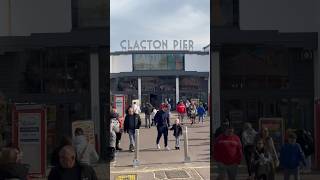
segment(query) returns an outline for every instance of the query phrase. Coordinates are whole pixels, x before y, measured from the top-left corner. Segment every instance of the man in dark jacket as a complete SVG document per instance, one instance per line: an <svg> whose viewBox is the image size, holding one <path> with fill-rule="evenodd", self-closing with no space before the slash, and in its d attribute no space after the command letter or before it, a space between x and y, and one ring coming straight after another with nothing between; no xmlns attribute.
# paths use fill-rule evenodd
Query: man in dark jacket
<svg viewBox="0 0 320 180"><path fill-rule="evenodd" d="M132 107L129 107L127 111L128 113L125 118L124 125L124 132L128 133L129 135L130 144L129 149L132 152L134 152L135 146L135 130L140 128L141 124L141 119L139 115L135 113Z"/></svg>
<svg viewBox="0 0 320 180"><path fill-rule="evenodd" d="M159 142L163 133L164 136L164 142L166 150L170 150L170 148L168 146L168 130L170 126L170 121L169 117L168 106L167 105L163 103L160 108L161 108L161 110L157 112L154 119L157 126L157 129L158 133L156 142L157 144L157 149L161 149L160 148Z"/></svg>
<svg viewBox="0 0 320 180"><path fill-rule="evenodd" d="M84 179L89 180L97 180L97 177L95 172L93 168L87 165L79 165L76 160L76 154L75 150L72 146L68 145L63 147L59 153L59 157L60 165L52 169L49 175L48 180L80 180Z"/></svg>
<svg viewBox="0 0 320 180"><path fill-rule="evenodd" d="M23 180L27 180L28 178L29 165L20 163L19 160L19 153L20 153L17 149L13 148L5 148L1 151L0 162L0 180L15 178Z"/></svg>
<svg viewBox="0 0 320 180"><path fill-rule="evenodd" d="M153 109L153 107L150 103L146 103L146 105L144 109L145 113L145 126L146 128L150 128L151 126L151 122L150 122L151 120L150 115L151 117L151 113Z"/></svg>

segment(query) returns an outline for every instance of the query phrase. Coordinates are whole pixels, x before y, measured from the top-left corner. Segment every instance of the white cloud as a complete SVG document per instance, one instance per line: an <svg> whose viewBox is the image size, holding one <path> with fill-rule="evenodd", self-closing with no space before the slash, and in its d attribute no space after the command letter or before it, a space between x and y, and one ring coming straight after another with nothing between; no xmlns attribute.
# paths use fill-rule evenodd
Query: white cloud
<svg viewBox="0 0 320 180"><path fill-rule="evenodd" d="M193 40L195 44L194 43L195 50L200 50L210 42L210 4L209 0L183 0L185 1L177 0L111 0L110 8L111 10L111 22L110 26L111 32L111 51L120 50L119 44L121 40L126 39L132 40L153 39L165 39L169 40L176 39L181 40L179 39Z"/></svg>

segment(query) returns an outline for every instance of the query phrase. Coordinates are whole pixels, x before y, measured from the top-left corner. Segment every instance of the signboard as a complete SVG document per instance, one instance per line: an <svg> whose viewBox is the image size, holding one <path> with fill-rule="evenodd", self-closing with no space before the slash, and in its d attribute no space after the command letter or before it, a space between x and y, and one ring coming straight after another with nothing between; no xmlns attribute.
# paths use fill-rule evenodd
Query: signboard
<svg viewBox="0 0 320 180"><path fill-rule="evenodd" d="M124 117L125 115L125 96L123 95L115 95L114 98L114 106L116 109L116 111L119 115L119 117Z"/></svg>
<svg viewBox="0 0 320 180"><path fill-rule="evenodd" d="M40 143L41 123L41 114L39 113L20 113L18 114L19 124L19 136L20 144L38 144Z"/></svg>
<svg viewBox="0 0 320 180"><path fill-rule="evenodd" d="M46 176L46 115L46 111L44 106L40 105L16 105L13 107L12 132L12 139L13 145L20 148L23 154L22 163L30 164L30 174L34 175L38 175L42 177Z"/></svg>
<svg viewBox="0 0 320 180"><path fill-rule="evenodd" d="M119 180L137 180L137 175L135 174L127 174L125 175L119 175L114 179Z"/></svg>
<svg viewBox="0 0 320 180"><path fill-rule="evenodd" d="M74 137L74 133L76 129L76 128L80 128L84 131L84 135L86 136L89 143L93 145L94 148L95 146L95 141L94 126L94 122L90 120L77 120L79 121L74 121L72 124L72 133Z"/></svg>
<svg viewBox="0 0 320 180"><path fill-rule="evenodd" d="M260 118L259 123L260 130L264 128L268 128L269 132L269 134L273 139L275 145L275 149L276 147L277 151L279 151L281 147L284 142L284 127L283 118L279 118L275 117L276 118Z"/></svg>

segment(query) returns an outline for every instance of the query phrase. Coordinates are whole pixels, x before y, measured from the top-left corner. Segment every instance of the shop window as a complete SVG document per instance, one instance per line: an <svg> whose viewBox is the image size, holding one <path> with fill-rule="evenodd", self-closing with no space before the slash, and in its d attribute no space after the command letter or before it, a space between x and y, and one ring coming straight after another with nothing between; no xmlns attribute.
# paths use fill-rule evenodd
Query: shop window
<svg viewBox="0 0 320 180"><path fill-rule="evenodd" d="M133 69L136 70L184 70L184 55L180 54L133 54Z"/></svg>
<svg viewBox="0 0 320 180"><path fill-rule="evenodd" d="M213 12L213 26L220 27L229 27L238 26L238 19L239 15L238 11L238 0L213 0L212 6Z"/></svg>
<svg viewBox="0 0 320 180"><path fill-rule="evenodd" d="M78 28L99 27L106 27L108 14L107 10L109 3L105 0L97 0L93 1L81 0L72 0L72 23L74 28Z"/></svg>
<svg viewBox="0 0 320 180"><path fill-rule="evenodd" d="M90 82L89 55L85 53L73 53L67 54L55 51L48 52L48 57L45 62L44 69L45 73L44 80L44 93L59 94L71 93L82 94L89 93L90 87Z"/></svg>

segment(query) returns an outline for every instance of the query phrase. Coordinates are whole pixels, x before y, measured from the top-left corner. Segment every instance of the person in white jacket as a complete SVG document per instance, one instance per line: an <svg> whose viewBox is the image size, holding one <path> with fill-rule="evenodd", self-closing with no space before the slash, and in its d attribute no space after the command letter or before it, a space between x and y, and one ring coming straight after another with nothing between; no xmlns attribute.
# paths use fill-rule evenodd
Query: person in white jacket
<svg viewBox="0 0 320 180"><path fill-rule="evenodd" d="M94 147L88 142L86 137L84 134L83 130L80 128L76 128L75 133L75 137L73 141L73 146L75 147L76 151L77 160L80 164L87 165L91 165L91 163L97 162L99 159L99 157Z"/></svg>

